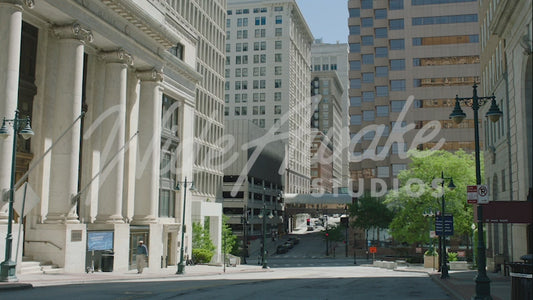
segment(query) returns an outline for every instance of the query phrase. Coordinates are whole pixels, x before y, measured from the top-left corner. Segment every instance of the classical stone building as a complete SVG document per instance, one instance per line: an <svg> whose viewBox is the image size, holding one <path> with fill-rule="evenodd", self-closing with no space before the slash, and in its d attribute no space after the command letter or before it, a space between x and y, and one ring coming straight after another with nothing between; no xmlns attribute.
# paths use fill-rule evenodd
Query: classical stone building
<svg viewBox="0 0 533 300"><path fill-rule="evenodd" d="M532 201L533 193L533 105L532 26L532 0L511 1L506 0L481 1L480 12L481 75L480 95L495 95L503 116L498 122L494 123L483 119L484 150L485 180L489 188L490 201ZM491 269L495 268L499 257L507 261L519 261L522 255L533 252L533 231L532 224L502 223L492 223L487 225L487 266ZM480 109L481 116L485 114L490 105L486 105Z"/></svg>
<svg viewBox="0 0 533 300"><path fill-rule="evenodd" d="M224 29L226 10L224 1L109 1L37 1L9 0L0 2L0 116L12 120L17 109L22 117L29 117L35 135L28 141L18 140L16 151L16 187L27 181L35 196L28 200L24 212L16 210L12 259L18 258L18 267L23 255L39 261L50 261L68 272L83 272L90 263L93 250L114 250L114 270L123 271L135 266L135 246L141 238L149 247L149 268L155 269L178 263L180 248L191 255L192 222L203 222L207 216L211 219L211 236L219 255L222 205L215 202L217 180L206 175L207 167L198 172L198 164L192 159L195 154L195 131L209 126L198 116L209 115L207 109L218 110L218 115L213 116L217 134L222 135L223 121L222 84ZM0 185L3 195L0 205L0 232L7 233L8 209L13 132L8 122L9 138L0 141ZM199 187L196 191L187 190L186 202L183 184L186 179ZM179 182L182 188L179 192L174 189ZM212 73L203 72L207 64ZM181 241L181 231L185 229L185 238ZM5 246L3 237L0 246L2 252ZM19 237L19 223L24 225Z"/></svg>

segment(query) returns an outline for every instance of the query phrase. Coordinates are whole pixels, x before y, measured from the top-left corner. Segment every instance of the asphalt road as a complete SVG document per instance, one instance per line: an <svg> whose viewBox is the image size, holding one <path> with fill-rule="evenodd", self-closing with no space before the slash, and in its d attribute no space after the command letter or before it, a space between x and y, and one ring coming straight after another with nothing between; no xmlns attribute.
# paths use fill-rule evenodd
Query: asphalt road
<svg viewBox="0 0 533 300"><path fill-rule="evenodd" d="M324 257L325 244L318 234L301 235L301 242L285 254L269 256L269 270L245 273L228 273L191 277L171 277L167 280L158 279L129 282L97 283L89 283L72 285L36 287L32 289L0 292L0 299L74 299L78 300L89 299L105 300L110 299L223 299L242 299L250 300L267 299L271 300L284 299L393 299L397 300L408 299L425 299L429 300L454 299L431 280L426 273L401 272L358 265L354 265L352 258L338 258Z"/></svg>

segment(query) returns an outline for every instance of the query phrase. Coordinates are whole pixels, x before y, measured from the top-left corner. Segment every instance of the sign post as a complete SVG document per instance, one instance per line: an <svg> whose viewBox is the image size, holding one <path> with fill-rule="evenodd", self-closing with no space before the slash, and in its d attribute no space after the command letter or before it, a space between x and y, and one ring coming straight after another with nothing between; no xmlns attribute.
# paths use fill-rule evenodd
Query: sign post
<svg viewBox="0 0 533 300"><path fill-rule="evenodd" d="M476 204L478 203L478 199L477 186L475 185L470 185L472 186L467 186L467 203L472 204Z"/></svg>
<svg viewBox="0 0 533 300"><path fill-rule="evenodd" d="M485 185L477 185L477 203L480 204L488 204L489 202L488 191L488 187Z"/></svg>

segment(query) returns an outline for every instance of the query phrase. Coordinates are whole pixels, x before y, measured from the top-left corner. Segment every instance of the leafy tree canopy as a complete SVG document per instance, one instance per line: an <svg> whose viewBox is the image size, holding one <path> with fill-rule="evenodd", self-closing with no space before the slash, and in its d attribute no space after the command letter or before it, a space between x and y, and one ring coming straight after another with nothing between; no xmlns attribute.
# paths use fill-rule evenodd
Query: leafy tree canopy
<svg viewBox="0 0 533 300"><path fill-rule="evenodd" d="M460 150L453 153L441 150L435 151L428 150L422 151L410 150L412 162L406 170L401 171L398 177L400 184L399 189L390 191L386 196L385 202L394 212L394 217L389 227L391 235L399 242L414 243L423 243L429 241L429 231L434 229L434 218L429 219L424 216L424 212L431 211L435 213L441 210L442 189L441 184L442 171L445 178L453 178L453 182L456 187L453 191L448 189L449 179L444 179L445 212L453 214L455 235L461 235L468 234L473 220L472 205L466 203L466 185L475 185L475 162L474 155Z"/></svg>
<svg viewBox="0 0 533 300"><path fill-rule="evenodd" d="M349 204L349 211L352 221L350 224L352 227L364 229L377 228L383 229L388 228L393 216L392 212L383 201L383 199L371 197L370 193L366 193L361 197L359 198L355 204Z"/></svg>

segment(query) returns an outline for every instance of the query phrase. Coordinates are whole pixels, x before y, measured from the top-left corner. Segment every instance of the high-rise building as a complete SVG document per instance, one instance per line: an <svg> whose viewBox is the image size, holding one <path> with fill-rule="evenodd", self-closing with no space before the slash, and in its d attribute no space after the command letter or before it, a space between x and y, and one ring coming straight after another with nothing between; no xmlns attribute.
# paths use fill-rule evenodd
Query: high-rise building
<svg viewBox="0 0 533 300"><path fill-rule="evenodd" d="M393 0L383 1L361 0L349 0L349 60L350 132L352 136L350 153L351 157L350 169L354 191L369 189L372 179L377 178L384 180L390 190L398 173L407 167L409 160L406 154L407 149L436 149L473 151L474 144L472 132L474 124L472 119L458 125L449 120L456 94L467 95L472 93L472 84L479 82L480 66L478 11L478 1L472 0ZM370 146L375 138L378 142L375 148ZM362 178L363 187L358 183ZM424 132L423 137L416 135ZM435 133L431 138L429 132Z"/></svg>
<svg viewBox="0 0 533 300"><path fill-rule="evenodd" d="M338 131L338 136L335 140L334 153L336 157L335 173L336 182L334 187L347 187L349 179L349 164L348 147L349 143L348 112L349 105L348 90L348 45L340 43L334 44L323 43L320 39L316 39L311 48L312 65L311 67L313 72L333 72L340 82L342 89L342 94L335 95L341 110L340 113L341 122L340 127L334 130ZM331 119L328 119L330 128L333 124ZM326 99L330 95L321 95ZM330 89L324 90L329 93ZM312 75L313 80L316 75ZM329 102L331 107L333 102ZM330 113L334 110L330 108Z"/></svg>
<svg viewBox="0 0 533 300"><path fill-rule="evenodd" d="M310 184L310 134L309 130L310 116L310 54L313 37L295 1L291 0L272 1L244 0L229 0L227 9L226 40L225 101L226 105L224 113L227 119L247 119L262 128L266 128L270 138L283 140L286 146L284 167L280 170L284 175L284 191L292 193L308 193Z"/></svg>

